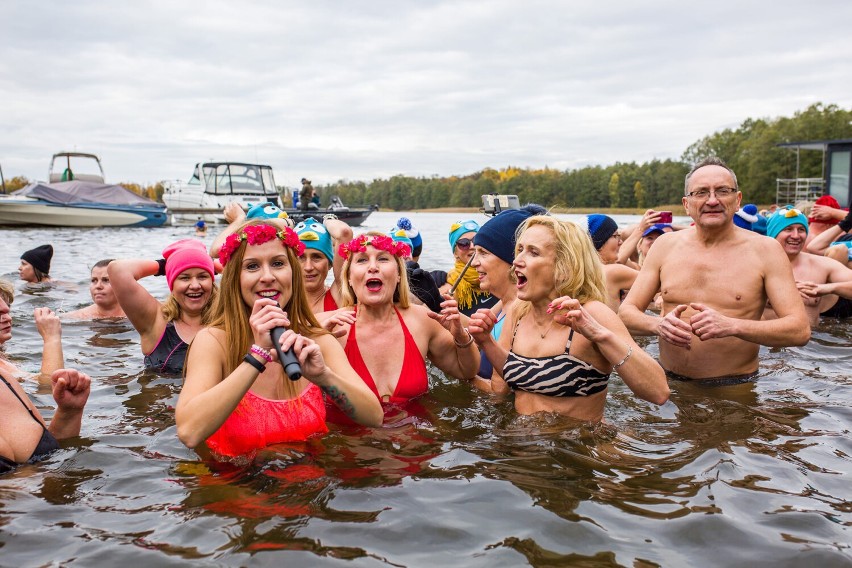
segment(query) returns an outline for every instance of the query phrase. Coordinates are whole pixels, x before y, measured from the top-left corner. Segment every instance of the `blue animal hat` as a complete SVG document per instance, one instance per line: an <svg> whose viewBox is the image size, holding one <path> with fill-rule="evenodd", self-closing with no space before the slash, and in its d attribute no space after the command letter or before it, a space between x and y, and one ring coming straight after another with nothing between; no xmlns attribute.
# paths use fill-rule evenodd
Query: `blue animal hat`
<svg viewBox="0 0 852 568"><path fill-rule="evenodd" d="M449 242L452 250L454 250L457 242L462 235L469 232L477 233L480 228L479 224L475 221L471 220L459 221L450 225Z"/></svg>
<svg viewBox="0 0 852 568"><path fill-rule="evenodd" d="M266 202L264 203L256 204L249 209L246 215L246 219L265 219L288 218L288 214L280 209L273 202Z"/></svg>
<svg viewBox="0 0 852 568"><path fill-rule="evenodd" d="M766 233L767 236L774 238L785 228L795 224L799 224L803 225L807 234L809 227L807 218L800 210L790 207L779 209L768 219Z"/></svg>
<svg viewBox="0 0 852 568"><path fill-rule="evenodd" d="M333 256L332 239L324 225L310 217L295 226L294 230L306 248L311 248L319 251L327 257L329 263L333 263Z"/></svg>
<svg viewBox="0 0 852 568"><path fill-rule="evenodd" d="M411 239L407 235L406 231L398 227L393 227L389 233L389 237L390 236L394 242L400 242L408 245L410 250L413 251L414 247Z"/></svg>

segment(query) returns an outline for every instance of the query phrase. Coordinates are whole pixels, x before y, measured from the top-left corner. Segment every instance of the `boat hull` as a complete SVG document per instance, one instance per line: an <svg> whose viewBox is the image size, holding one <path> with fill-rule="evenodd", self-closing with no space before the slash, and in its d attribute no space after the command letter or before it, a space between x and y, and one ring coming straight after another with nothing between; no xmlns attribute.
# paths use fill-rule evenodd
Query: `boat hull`
<svg viewBox="0 0 852 568"><path fill-rule="evenodd" d="M168 221L168 215L164 207L119 206L102 204L70 205L58 204L35 199L21 199L0 197L0 225L13 226L93 227L123 226L128 227L160 227Z"/></svg>

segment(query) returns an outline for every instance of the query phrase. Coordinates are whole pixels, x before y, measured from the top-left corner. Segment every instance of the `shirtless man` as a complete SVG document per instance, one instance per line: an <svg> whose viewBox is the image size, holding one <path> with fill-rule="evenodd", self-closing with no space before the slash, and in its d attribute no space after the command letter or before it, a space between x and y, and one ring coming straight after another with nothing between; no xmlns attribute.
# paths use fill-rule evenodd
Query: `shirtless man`
<svg viewBox="0 0 852 568"><path fill-rule="evenodd" d="M107 271L108 266L112 259L104 259L96 263L91 270L91 277L89 289L93 304L84 308L64 314L64 317L74 319L94 319L126 317L112 289Z"/></svg>
<svg viewBox="0 0 852 568"><path fill-rule="evenodd" d="M686 177L683 205L695 224L695 228L662 235L650 250L637 279L621 306L619 315L634 335L659 335L660 362L671 378L716 380L721 384L741 382L753 379L758 369L759 345L776 347L806 344L810 337L810 327L792 275L792 271L778 242L735 226L731 218L740 206L742 195L738 190L735 174L719 158L708 158L696 165ZM645 309L659 289L663 300L661 316L645 314ZM778 320L760 321L767 299L777 308Z"/></svg>
<svg viewBox="0 0 852 568"><path fill-rule="evenodd" d="M823 256L803 252L807 241L809 229L808 219L796 209L779 209L769 220L767 226L767 236L775 239L781 244L790 262L795 280L805 307L811 326L818 325L820 313L828 310L835 306L837 302L848 303L852 286L852 271L837 260ZM763 319L773 319L776 315L771 306L767 306Z"/></svg>

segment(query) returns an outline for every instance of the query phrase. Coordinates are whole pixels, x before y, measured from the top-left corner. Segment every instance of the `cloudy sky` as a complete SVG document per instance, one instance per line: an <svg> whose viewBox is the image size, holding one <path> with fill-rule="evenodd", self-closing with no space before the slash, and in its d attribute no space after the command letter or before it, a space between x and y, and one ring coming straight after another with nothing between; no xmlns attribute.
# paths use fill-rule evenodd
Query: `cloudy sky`
<svg viewBox="0 0 852 568"><path fill-rule="evenodd" d="M16 175L44 180L52 153L65 149L101 154L108 180L147 184L166 179L187 179L197 161L224 160L272 164L278 185L296 186L302 176L321 184L343 179L364 180L395 175L464 175L489 167L574 168L587 165L679 157L689 144L720 129L737 126L746 118L788 116L818 101L852 108L852 1L718 1L705 6L681 1L620 1L586 2L519 0L448 1L410 0L366 1L85 1L27 2L0 0L4 23L0 38L0 165L7 179Z"/></svg>

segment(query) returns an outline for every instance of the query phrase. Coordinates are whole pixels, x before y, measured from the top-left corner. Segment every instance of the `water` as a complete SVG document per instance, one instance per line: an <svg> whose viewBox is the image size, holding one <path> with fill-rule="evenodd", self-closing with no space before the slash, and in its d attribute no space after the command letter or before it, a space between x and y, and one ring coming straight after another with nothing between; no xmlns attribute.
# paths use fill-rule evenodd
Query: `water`
<svg viewBox="0 0 852 568"><path fill-rule="evenodd" d="M492 399L433 371L431 392L424 402L432 417L428 423L396 429L342 431L335 428L324 438L268 451L247 467L219 464L182 446L176 437L173 412L181 380L143 373L137 335L127 323L69 322L62 326L66 365L86 370L94 379L81 437L43 462L0 477L0 566L186 566L190 565L409 566L699 566L851 566L852 466L850 366L852 338L849 323L823 323L805 348L762 349L761 379L755 384L712 389L672 382L672 400L660 408L635 399L618 378L613 379L604 423L592 428L554 417L517 417L510 401ZM44 305L68 311L87 304L89 266L103 257L139 256L156 258L167 243L194 234L190 226L155 229L1 229L0 271L15 278L20 252L48 241L56 247L52 275L63 283L48 291L19 293L13 306L14 336L6 352L26 369L38 369L40 341L32 323L32 308ZM409 213L424 235L424 267L448 268L447 227L466 215ZM53 400L47 389L25 384L46 417L53 413ZM370 228L387 230L399 215L379 212L370 218ZM157 297L166 294L164 278L142 280ZM647 350L656 355L656 342L647 342Z"/></svg>

